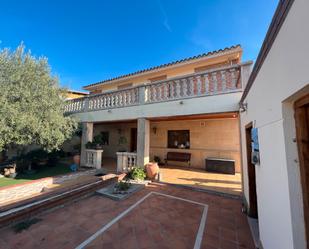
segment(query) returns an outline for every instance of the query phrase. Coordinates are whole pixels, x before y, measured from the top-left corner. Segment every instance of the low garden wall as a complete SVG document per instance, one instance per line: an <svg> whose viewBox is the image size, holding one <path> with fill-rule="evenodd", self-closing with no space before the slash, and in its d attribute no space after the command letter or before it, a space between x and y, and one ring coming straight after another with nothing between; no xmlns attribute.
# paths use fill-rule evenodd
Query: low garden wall
<svg viewBox="0 0 309 249"><path fill-rule="evenodd" d="M62 175L52 177L48 177L19 184L3 187L0 188L0 206L19 200L41 193L44 187L47 187L52 184L60 184L66 181L75 179L81 176L90 175L94 175L96 171L95 169L90 170Z"/></svg>

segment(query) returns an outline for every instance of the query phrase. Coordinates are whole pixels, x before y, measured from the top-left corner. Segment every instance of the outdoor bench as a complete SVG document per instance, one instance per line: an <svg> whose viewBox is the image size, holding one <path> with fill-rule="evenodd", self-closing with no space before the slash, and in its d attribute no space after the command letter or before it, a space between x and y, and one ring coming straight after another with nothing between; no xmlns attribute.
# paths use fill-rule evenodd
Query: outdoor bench
<svg viewBox="0 0 309 249"><path fill-rule="evenodd" d="M184 162L188 163L188 166L190 166L191 155L190 153L178 152L168 152L165 160L165 164L166 166L168 161L173 161Z"/></svg>

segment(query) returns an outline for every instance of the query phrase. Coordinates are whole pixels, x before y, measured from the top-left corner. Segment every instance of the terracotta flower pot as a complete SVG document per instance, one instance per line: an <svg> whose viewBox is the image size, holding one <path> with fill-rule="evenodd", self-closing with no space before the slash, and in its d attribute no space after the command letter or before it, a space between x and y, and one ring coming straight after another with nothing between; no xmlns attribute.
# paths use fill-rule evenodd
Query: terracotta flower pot
<svg viewBox="0 0 309 249"><path fill-rule="evenodd" d="M74 164L79 165L80 165L80 155L78 154L73 156L73 160Z"/></svg>
<svg viewBox="0 0 309 249"><path fill-rule="evenodd" d="M157 163L149 163L145 165L146 169L146 173L148 178L151 179L155 179L155 178L159 172L159 167Z"/></svg>

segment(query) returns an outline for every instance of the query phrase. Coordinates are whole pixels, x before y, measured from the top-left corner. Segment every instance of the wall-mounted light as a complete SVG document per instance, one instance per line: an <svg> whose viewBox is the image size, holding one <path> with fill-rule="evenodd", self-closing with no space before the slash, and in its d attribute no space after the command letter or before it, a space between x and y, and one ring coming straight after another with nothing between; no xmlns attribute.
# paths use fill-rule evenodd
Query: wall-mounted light
<svg viewBox="0 0 309 249"><path fill-rule="evenodd" d="M158 133L157 132L157 127L154 126L152 129L154 134Z"/></svg>
<svg viewBox="0 0 309 249"><path fill-rule="evenodd" d="M239 111L242 113L247 111L248 105L249 104L241 102L239 107Z"/></svg>
<svg viewBox="0 0 309 249"><path fill-rule="evenodd" d="M110 109L108 109L108 113L111 113L113 111Z"/></svg>
<svg viewBox="0 0 309 249"><path fill-rule="evenodd" d="M185 103L183 101L179 101L179 104L182 105Z"/></svg>

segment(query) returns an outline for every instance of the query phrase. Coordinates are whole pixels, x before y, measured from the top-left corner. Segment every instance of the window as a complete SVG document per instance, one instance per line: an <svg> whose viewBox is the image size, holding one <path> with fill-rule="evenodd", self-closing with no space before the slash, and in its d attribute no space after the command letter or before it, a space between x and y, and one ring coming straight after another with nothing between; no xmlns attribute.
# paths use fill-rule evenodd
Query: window
<svg viewBox="0 0 309 249"><path fill-rule="evenodd" d="M172 148L189 149L190 147L190 131L188 130L169 130L168 133L168 148Z"/></svg>
<svg viewBox="0 0 309 249"><path fill-rule="evenodd" d="M101 132L102 140L103 145L109 145L109 132L105 131L106 132Z"/></svg>

